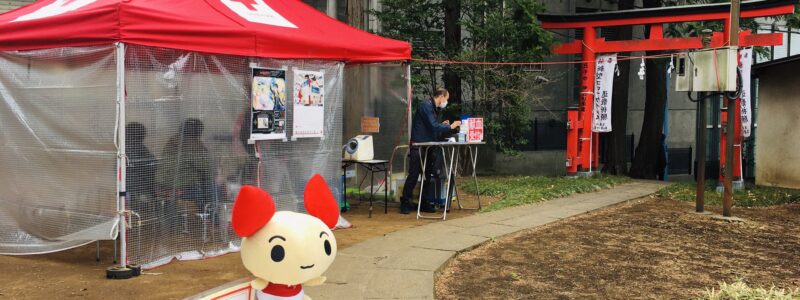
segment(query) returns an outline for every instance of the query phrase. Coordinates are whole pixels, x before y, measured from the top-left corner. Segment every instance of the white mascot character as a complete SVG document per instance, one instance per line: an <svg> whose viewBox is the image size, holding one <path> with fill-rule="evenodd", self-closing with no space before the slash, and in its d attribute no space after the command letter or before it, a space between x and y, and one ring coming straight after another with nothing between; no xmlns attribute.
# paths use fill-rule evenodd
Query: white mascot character
<svg viewBox="0 0 800 300"><path fill-rule="evenodd" d="M236 233L242 237L241 255L244 266L257 278L250 283L255 292L255 298L261 300L311 299L303 294L303 285L313 286L322 284L326 279L322 274L331 265L337 253L336 240L331 230L336 225L339 215L339 209L335 200L323 178L317 174L309 180L304 193L304 205L308 214L285 211L276 212L275 205L270 195L265 191L253 186L245 186L240 190L233 208L233 226Z"/></svg>

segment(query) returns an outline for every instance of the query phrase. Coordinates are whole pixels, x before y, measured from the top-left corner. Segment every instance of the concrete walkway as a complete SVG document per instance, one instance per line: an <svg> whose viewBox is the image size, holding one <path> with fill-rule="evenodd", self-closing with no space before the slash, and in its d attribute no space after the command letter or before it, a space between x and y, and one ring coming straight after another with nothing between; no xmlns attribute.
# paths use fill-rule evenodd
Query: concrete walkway
<svg viewBox="0 0 800 300"><path fill-rule="evenodd" d="M620 185L614 188L593 193L575 195L531 205L510 208L463 218L430 224L396 232L368 240L340 251L335 261L325 274L328 279L324 285L316 287L305 287L306 293L315 300L330 299L434 299L434 281L439 270L458 253L472 249L492 239L605 207L611 205L650 195L666 185L662 182L646 181L636 181Z"/></svg>

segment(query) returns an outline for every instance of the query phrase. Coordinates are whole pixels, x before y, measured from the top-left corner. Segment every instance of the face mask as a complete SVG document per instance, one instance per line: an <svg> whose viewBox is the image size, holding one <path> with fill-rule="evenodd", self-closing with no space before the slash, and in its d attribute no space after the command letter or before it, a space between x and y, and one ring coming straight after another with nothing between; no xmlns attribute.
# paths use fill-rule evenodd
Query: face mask
<svg viewBox="0 0 800 300"><path fill-rule="evenodd" d="M445 102L441 104L440 108L442 108L442 109L446 107L448 103L449 102Z"/></svg>

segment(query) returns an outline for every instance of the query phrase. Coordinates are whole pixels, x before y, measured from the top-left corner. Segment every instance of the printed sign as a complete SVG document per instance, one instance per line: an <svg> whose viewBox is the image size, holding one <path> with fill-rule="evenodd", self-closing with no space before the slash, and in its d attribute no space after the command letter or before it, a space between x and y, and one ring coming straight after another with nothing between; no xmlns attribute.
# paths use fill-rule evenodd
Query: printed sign
<svg viewBox="0 0 800 300"><path fill-rule="evenodd" d="M379 118L371 117L362 117L361 120L361 129L362 133L378 133L380 129L380 120Z"/></svg>
<svg viewBox="0 0 800 300"><path fill-rule="evenodd" d="M751 108L751 96L750 83L751 69L753 58L753 48L745 48L739 51L739 56L740 60L739 64L739 68L741 72L742 80L742 88L740 96L741 114L742 135L748 138L751 134L752 115Z"/></svg>
<svg viewBox="0 0 800 300"><path fill-rule="evenodd" d="M468 127L467 142L479 142L483 141L483 135L484 131L483 124L483 118L470 118L466 121L468 122Z"/></svg>
<svg viewBox="0 0 800 300"><path fill-rule="evenodd" d="M286 95L285 70L275 70L260 68L252 68L252 75L251 98L251 140L261 140L286 139Z"/></svg>
<svg viewBox="0 0 800 300"><path fill-rule="evenodd" d="M320 71L306 71L294 69L293 114L293 137L303 138L306 137L323 137L324 129L324 104L325 100L324 85L324 73Z"/></svg>
<svg viewBox="0 0 800 300"><path fill-rule="evenodd" d="M607 55L602 55L597 58L595 67L594 90L594 100L592 114L593 119L592 128L592 132L609 132L612 130L611 117L612 96L613 86L613 76L617 61L617 54L611 54Z"/></svg>

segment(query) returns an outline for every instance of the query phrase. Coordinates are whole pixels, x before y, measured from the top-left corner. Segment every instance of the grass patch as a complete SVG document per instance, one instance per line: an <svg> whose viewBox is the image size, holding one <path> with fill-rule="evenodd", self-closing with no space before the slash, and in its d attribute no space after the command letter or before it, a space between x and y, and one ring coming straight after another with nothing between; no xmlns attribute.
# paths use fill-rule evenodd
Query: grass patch
<svg viewBox="0 0 800 300"><path fill-rule="evenodd" d="M800 202L800 190L772 187L758 186L749 184L742 190L734 192L733 201L734 206L743 207L761 207L791 203L796 203ZM662 189L656 193L657 196L681 201L694 202L696 193L696 185L693 183L677 183ZM722 202L723 194L715 191L717 183L712 181L706 184L704 197L706 205L722 206Z"/></svg>
<svg viewBox="0 0 800 300"><path fill-rule="evenodd" d="M714 289L708 290L700 297L697 299L708 300L778 300L789 300L800 299L800 290L796 289L794 290L778 289L773 286L769 290L761 288L751 288L741 280L738 280L732 284L720 283L719 289Z"/></svg>
<svg viewBox="0 0 800 300"><path fill-rule="evenodd" d="M359 199L363 199L364 201L368 201L371 196L368 185L365 191L360 190L357 188L352 187L348 187L345 192L348 202L358 202ZM380 191L376 186L374 194L374 201L384 201L384 193L381 187ZM388 193L388 200L391 201L395 198L393 190Z"/></svg>
<svg viewBox="0 0 800 300"><path fill-rule="evenodd" d="M483 211L492 211L504 208L534 203L566 196L577 193L586 193L608 188L631 180L626 177L603 175L596 175L591 177L568 178L562 177L555 177L533 176L478 178L480 191L476 190L473 180L459 182L459 188L468 193L500 197L500 200L481 210Z"/></svg>

